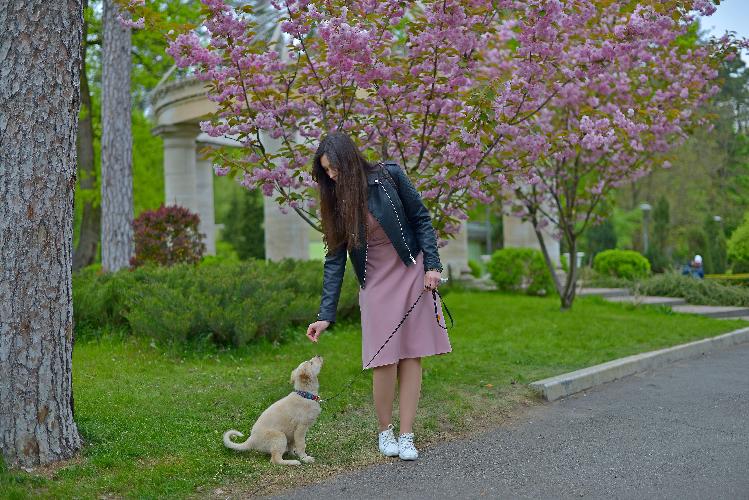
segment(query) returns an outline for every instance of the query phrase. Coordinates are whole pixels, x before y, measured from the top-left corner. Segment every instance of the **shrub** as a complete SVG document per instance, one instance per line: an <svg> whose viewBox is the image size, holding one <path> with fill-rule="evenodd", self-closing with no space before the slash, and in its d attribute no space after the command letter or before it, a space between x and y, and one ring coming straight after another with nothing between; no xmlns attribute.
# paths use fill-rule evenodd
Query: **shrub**
<svg viewBox="0 0 749 500"><path fill-rule="evenodd" d="M727 252L733 273L744 273L749 272L749 214L747 214L739 227L733 231L727 245Z"/></svg>
<svg viewBox="0 0 749 500"><path fill-rule="evenodd" d="M692 304L723 306L749 306L749 290L742 286L730 285L710 280L702 280L680 275L679 273L669 272L651 277L638 284L638 292L645 295L653 295L683 298Z"/></svg>
<svg viewBox="0 0 749 500"><path fill-rule="evenodd" d="M137 267L149 262L161 265L168 266L178 263L198 263L206 249L202 239L204 235L198 233L199 219L198 215L191 212L186 208L178 206L166 206L162 204L157 210L145 211L138 216L133 223L135 248L135 254L130 261L130 266Z"/></svg>
<svg viewBox="0 0 749 500"><path fill-rule="evenodd" d="M742 274L706 274L704 279L708 280L715 281L722 284L746 287L749 287L749 274L744 273Z"/></svg>
<svg viewBox="0 0 749 500"><path fill-rule="evenodd" d="M498 289L508 291L520 291L524 289L527 294L532 295L550 294L554 291L552 278L547 268L542 254L539 250L528 248L506 248L495 251L487 267L492 279L497 285Z"/></svg>
<svg viewBox="0 0 749 500"><path fill-rule="evenodd" d="M579 269L579 274L578 276L580 285L587 288L627 288L631 287L633 283L631 280L608 275L604 275L597 272L591 267L587 266L584 266Z"/></svg>
<svg viewBox="0 0 749 500"><path fill-rule="evenodd" d="M632 280L648 277L650 271L650 262L638 252L630 250L607 250L597 254L594 260L594 267L595 271L601 274Z"/></svg>
<svg viewBox="0 0 749 500"><path fill-rule="evenodd" d="M128 325L124 315L126 294L135 287L136 274L125 270L114 273L102 272L100 263L86 267L73 274L73 306L74 321L77 330L82 327L100 328L106 326L117 326Z"/></svg>
<svg viewBox="0 0 749 500"><path fill-rule="evenodd" d="M73 292L76 329L82 326L100 328L111 325L126 325L134 335L154 338L166 343L188 343L208 341L221 345L241 346L261 337L277 339L291 327L304 327L316 318L322 287L322 271L320 262L285 260L275 263L252 259L242 262L224 261L198 266L179 264L170 267L146 266L104 275L93 268L87 268L74 275ZM339 320L353 316L358 309L358 286L352 269L348 269L339 304Z"/></svg>

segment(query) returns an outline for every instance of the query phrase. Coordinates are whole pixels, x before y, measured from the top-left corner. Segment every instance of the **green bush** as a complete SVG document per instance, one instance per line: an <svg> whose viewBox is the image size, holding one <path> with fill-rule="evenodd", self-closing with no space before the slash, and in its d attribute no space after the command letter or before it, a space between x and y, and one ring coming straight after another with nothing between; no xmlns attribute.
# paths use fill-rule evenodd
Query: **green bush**
<svg viewBox="0 0 749 500"><path fill-rule="evenodd" d="M653 276L643 281L638 284L638 292L644 295L650 295L676 297L680 297L692 304L724 306L749 306L749 289L742 286L725 284L717 281L696 279L688 276L683 276L675 272L671 272Z"/></svg>
<svg viewBox="0 0 749 500"><path fill-rule="evenodd" d="M198 266L180 264L169 267L143 266L131 271L126 270L106 275L92 266L74 275L73 287L74 313L77 332L83 327L88 331L114 325L125 325L135 335L153 338L166 343L188 343L209 341L221 345L241 346L261 337L276 339L291 327L304 327L316 318L322 287L322 267L319 261L296 261L289 259L274 263L251 259L243 262L214 261ZM339 319L353 316L358 309L358 286L352 270L348 269L339 304Z"/></svg>
<svg viewBox="0 0 749 500"><path fill-rule="evenodd" d="M633 282L631 280L608 275L604 275L597 272L591 267L587 266L583 266L579 270L578 278L581 285L587 288L628 288L632 286Z"/></svg>
<svg viewBox="0 0 749 500"><path fill-rule="evenodd" d="M747 214L742 223L732 234L727 245L727 250L728 260L730 261L731 267L733 273L744 273L749 272L749 214Z"/></svg>
<svg viewBox="0 0 749 500"><path fill-rule="evenodd" d="M529 248L505 248L494 252L487 267L492 280L497 284L498 289L506 291L520 291L524 289L528 295L536 295L551 294L554 290L552 278L547 268L541 251Z"/></svg>
<svg viewBox="0 0 749 500"><path fill-rule="evenodd" d="M650 262L638 252L630 250L607 250L597 254L594 260L594 270L600 274L633 280L647 277L650 273Z"/></svg>

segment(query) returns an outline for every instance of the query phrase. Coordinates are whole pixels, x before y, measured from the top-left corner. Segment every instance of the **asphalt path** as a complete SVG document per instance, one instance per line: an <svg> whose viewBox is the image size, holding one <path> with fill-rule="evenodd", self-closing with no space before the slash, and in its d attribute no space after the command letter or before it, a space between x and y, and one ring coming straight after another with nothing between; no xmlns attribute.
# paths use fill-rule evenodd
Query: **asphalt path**
<svg viewBox="0 0 749 500"><path fill-rule="evenodd" d="M297 499L329 498L364 499L397 498L419 499L510 498L600 498L749 499L749 343L676 363L660 369L632 376L559 401L534 408L509 424L469 439L440 444L421 451L420 460L406 463L397 459L353 473L344 474L317 484L281 494L278 498Z"/></svg>

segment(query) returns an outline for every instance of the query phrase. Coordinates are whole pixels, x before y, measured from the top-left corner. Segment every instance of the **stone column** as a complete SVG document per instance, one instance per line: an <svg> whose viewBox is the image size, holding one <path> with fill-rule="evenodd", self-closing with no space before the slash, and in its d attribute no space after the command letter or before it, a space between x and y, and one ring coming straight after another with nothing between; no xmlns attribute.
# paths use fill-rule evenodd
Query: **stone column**
<svg viewBox="0 0 749 500"><path fill-rule="evenodd" d="M274 197L264 197L264 219L265 253L266 260L276 261L286 258L309 260L309 239L308 234L309 226L293 209L289 208L287 214L282 213ZM261 133L261 139L268 152L275 153L280 146L280 139L272 139L266 133Z"/></svg>
<svg viewBox="0 0 749 500"><path fill-rule="evenodd" d="M287 214L282 213L278 204L273 197L264 197L265 256L267 260L277 261L286 258L309 260L309 240L308 236L309 226L293 209L289 208Z"/></svg>
<svg viewBox="0 0 749 500"><path fill-rule="evenodd" d="M468 265L468 233L466 221L462 222L460 231L454 239L450 239L445 247L439 249L440 258L443 266L443 276L448 277L448 265L450 270L449 272L453 279L459 279L471 274Z"/></svg>
<svg viewBox="0 0 749 500"><path fill-rule="evenodd" d="M161 135L163 139L164 159L165 194L165 204L182 206L194 212L198 211L196 188L196 145L195 138L199 131L198 126L194 124L179 124L158 127L153 131L157 135Z"/></svg>
<svg viewBox="0 0 749 500"><path fill-rule="evenodd" d="M200 222L199 231L205 235L206 253L209 255L215 255L216 251L216 231L214 205L213 173L212 162L208 159L202 159L198 153L206 144L198 143L196 154L196 176L195 191L197 206L197 212L200 218Z"/></svg>

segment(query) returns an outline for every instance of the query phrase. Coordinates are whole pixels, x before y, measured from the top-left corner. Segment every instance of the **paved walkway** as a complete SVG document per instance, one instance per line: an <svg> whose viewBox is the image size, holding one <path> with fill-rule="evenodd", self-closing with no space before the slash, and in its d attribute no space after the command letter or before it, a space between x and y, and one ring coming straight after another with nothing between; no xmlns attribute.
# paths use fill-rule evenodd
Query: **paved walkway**
<svg viewBox="0 0 749 500"><path fill-rule="evenodd" d="M712 498L749 499L749 343L732 349L673 364L656 372L648 372L623 379L579 395L535 408L512 423L468 441L454 441L423 450L421 459L411 463L396 460L355 473L343 475L314 486L287 493L279 498L443 498L447 499L480 498Z"/></svg>

